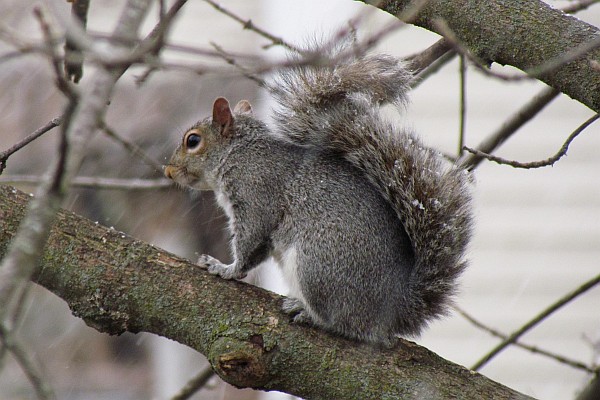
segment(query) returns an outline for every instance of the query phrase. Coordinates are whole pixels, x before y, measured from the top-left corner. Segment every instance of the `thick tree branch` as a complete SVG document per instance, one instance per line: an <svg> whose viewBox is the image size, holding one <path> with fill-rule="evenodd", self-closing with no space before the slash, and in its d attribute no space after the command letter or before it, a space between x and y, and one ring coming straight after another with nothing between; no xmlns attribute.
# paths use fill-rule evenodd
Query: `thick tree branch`
<svg viewBox="0 0 600 400"><path fill-rule="evenodd" d="M161 335L187 345L206 355L216 372L226 381L236 386L288 392L308 399L371 399L392 398L415 399L427 398L446 399L523 399L527 397L475 373L441 358L426 349L404 340L394 350L379 350L332 336L314 329L290 324L287 317L280 311L281 296L241 282L225 281L211 275L185 261L149 245L65 211L60 211L51 233L35 281L64 299L76 315L97 330L111 334L146 331ZM0 186L0 257L4 254L24 214L29 196L7 186Z"/></svg>
<svg viewBox="0 0 600 400"><path fill-rule="evenodd" d="M550 6L540 0L497 0L481 1L459 0L430 0L415 19L414 24L436 32L437 21L443 20L461 43L469 49L476 57L489 63L495 62L504 65L510 65L525 71L530 70L559 60L567 54L576 49L598 40L600 32L597 28ZM574 61L562 63L554 69L535 77L586 105L596 111L600 111L600 75L593 65L600 61L600 49L597 47ZM410 0L385 0L377 3L378 8L398 16L414 2Z"/></svg>

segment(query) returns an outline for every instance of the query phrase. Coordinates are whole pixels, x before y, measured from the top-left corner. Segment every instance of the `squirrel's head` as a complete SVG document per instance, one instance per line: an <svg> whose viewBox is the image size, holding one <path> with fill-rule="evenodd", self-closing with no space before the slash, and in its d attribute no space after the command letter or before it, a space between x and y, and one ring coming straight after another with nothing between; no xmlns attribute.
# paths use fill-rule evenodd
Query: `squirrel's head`
<svg viewBox="0 0 600 400"><path fill-rule="evenodd" d="M246 100L242 100L237 104L232 112L229 103L225 98L219 97L214 101L212 118L197 123L185 132L180 144L173 154L169 162L164 169L165 176L183 186L188 186L198 190L215 190L217 171L227 152L234 133L234 118L241 115L252 115L251 104Z"/></svg>

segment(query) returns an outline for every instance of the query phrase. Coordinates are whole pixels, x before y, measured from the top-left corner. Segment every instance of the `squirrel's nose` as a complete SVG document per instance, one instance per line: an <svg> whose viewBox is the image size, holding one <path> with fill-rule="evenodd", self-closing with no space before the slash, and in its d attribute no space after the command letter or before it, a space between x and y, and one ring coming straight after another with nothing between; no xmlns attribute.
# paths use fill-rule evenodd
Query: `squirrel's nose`
<svg viewBox="0 0 600 400"><path fill-rule="evenodd" d="M172 179L174 178L172 177L173 171L173 167L168 165L164 167L164 174L167 178Z"/></svg>

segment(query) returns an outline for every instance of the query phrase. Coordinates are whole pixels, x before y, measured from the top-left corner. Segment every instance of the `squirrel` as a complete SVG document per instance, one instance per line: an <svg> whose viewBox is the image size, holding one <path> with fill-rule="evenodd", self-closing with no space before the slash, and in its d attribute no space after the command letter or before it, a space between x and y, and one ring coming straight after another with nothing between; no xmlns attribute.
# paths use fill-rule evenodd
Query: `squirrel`
<svg viewBox="0 0 600 400"><path fill-rule="evenodd" d="M335 65L298 65L283 71L268 87L277 103L272 127L253 117L251 104L243 99L231 110L229 102L223 97L214 100L212 116L196 123L186 132L164 171L165 175L180 185L199 190L212 190L227 217L234 263L227 265L208 255L202 255L197 263L225 279L241 279L253 268L271 257L279 264L291 291L281 307L294 322L312 325L353 340L392 347L399 337L416 337L430 321L446 314L456 289L456 280L466 266L464 255L472 231L471 199L467 172L449 163L438 153L426 147L410 132L399 128L381 116L380 109L385 104L402 105L405 101L412 75L397 58L382 54L347 56Z"/></svg>

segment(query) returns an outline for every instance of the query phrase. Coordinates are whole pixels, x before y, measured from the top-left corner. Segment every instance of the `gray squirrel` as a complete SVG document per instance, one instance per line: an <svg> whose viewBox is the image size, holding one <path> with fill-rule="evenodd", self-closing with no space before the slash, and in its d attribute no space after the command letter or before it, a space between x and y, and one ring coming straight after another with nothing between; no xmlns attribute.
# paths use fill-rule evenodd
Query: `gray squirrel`
<svg viewBox="0 0 600 400"><path fill-rule="evenodd" d="M380 106L390 103L398 105L404 102L411 76L399 61L391 56L377 54L346 57L334 65L299 65L282 71L269 88L278 103L272 128L253 117L250 103L242 99L232 111L226 98L218 98L214 103L212 116L193 125L186 133L165 169L165 175L181 185L200 190L212 190L229 220L233 264L227 265L208 255L201 256L198 264L226 279L239 279L270 256L278 263L290 288L290 293L283 303L283 311L291 315L294 322L310 324L345 337L388 347L394 344L399 336L411 337L419 334L428 322L445 314L456 290L456 279L465 267L464 253L471 234L471 201L466 172L452 165L435 152L427 148L412 134L395 126L380 115Z"/></svg>

